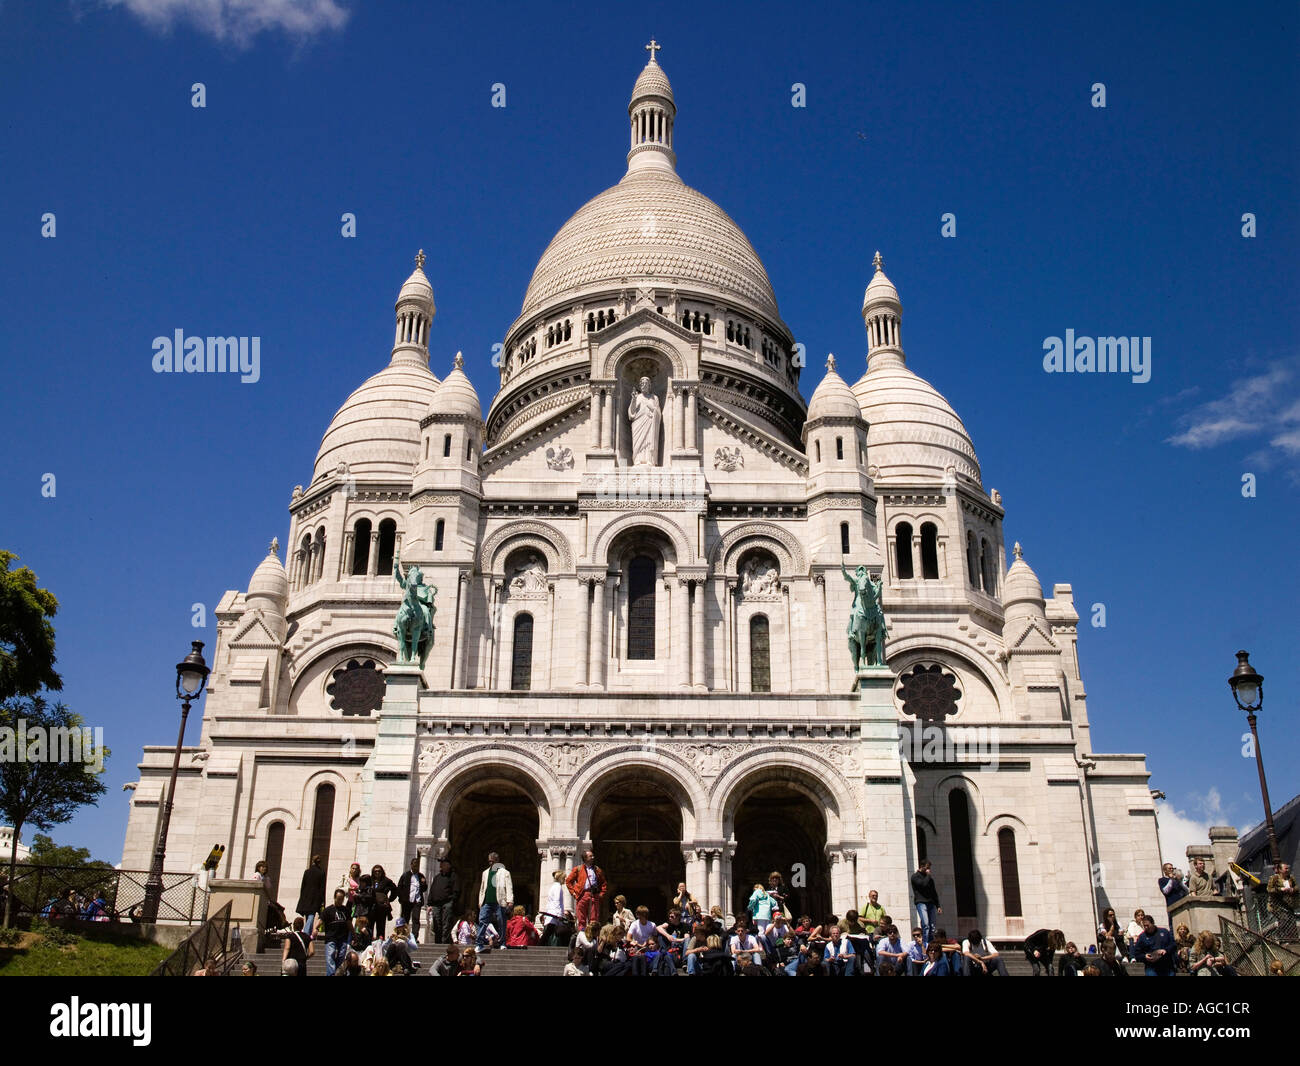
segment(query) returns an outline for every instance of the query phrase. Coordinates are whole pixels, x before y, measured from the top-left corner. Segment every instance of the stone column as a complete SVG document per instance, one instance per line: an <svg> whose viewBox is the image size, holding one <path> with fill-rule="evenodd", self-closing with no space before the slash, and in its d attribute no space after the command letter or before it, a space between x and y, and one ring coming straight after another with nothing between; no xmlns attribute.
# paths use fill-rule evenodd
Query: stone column
<svg viewBox="0 0 1300 1066"><path fill-rule="evenodd" d="M699 443L698 424L696 414L696 389L688 387L686 391L686 423L687 427L686 440L686 447L691 450L699 451Z"/></svg>
<svg viewBox="0 0 1300 1066"><path fill-rule="evenodd" d="M723 900L722 877L722 849L712 849L708 852L709 860L709 889L708 908L716 905L723 907L725 914L725 904Z"/></svg>
<svg viewBox="0 0 1300 1066"><path fill-rule="evenodd" d="M680 451L685 449L686 445L686 389L679 385L674 389L675 408L674 412L675 424L676 450Z"/></svg>
<svg viewBox="0 0 1300 1066"><path fill-rule="evenodd" d="M499 676L499 671L504 670L506 675L501 686L509 690L512 686L513 672L513 636L514 632L513 619L507 620L505 616L505 606L503 602L499 612L501 633L498 653L494 655L494 676Z"/></svg>
<svg viewBox="0 0 1300 1066"><path fill-rule="evenodd" d="M452 673L449 686L454 689L459 685L465 688L463 661L467 641L464 636L466 631L465 619L468 599L467 574L463 571L458 571L456 602L456 630L453 637Z"/></svg>
<svg viewBox="0 0 1300 1066"><path fill-rule="evenodd" d="M678 577L672 589L674 628L672 635L672 659L678 674L677 688L685 690L689 688L691 683L691 650L688 603L689 595L689 586L686 579Z"/></svg>
<svg viewBox="0 0 1300 1066"><path fill-rule="evenodd" d="M855 908L852 879L853 871L850 864L845 861L845 852L840 849L828 850L827 858L830 869L832 912L843 915L847 909Z"/></svg>
<svg viewBox="0 0 1300 1066"><path fill-rule="evenodd" d="M342 557L341 556L339 579L343 579L351 575L354 552L355 531L349 530L344 533Z"/></svg>
<svg viewBox="0 0 1300 1066"><path fill-rule="evenodd" d="M500 619L504 581L494 579L491 583L491 589L489 609L489 623L487 628L488 652L486 668L486 684L489 689L495 689L497 680L498 651L500 640Z"/></svg>
<svg viewBox="0 0 1300 1066"><path fill-rule="evenodd" d="M592 429L592 446L598 449L601 445L603 434L603 390L598 387L592 387L590 400Z"/></svg>
<svg viewBox="0 0 1300 1066"><path fill-rule="evenodd" d="M814 637L818 645L818 664L821 684L825 692L830 692L829 657L829 640L827 610L826 577L825 573L819 573L814 576L817 594L818 623Z"/></svg>
<svg viewBox="0 0 1300 1066"><path fill-rule="evenodd" d="M911 828L915 823L913 800L915 777L899 750L897 713L893 703L894 674L886 667L863 667L857 674L861 720L860 749L863 754L863 776L865 781L860 840L871 842L870 853L869 887L878 889L882 898L898 918L900 903L910 901L909 875L915 866L915 838ZM849 818L845 832L858 838L856 818Z"/></svg>
<svg viewBox="0 0 1300 1066"><path fill-rule="evenodd" d="M606 639L608 632L608 619L605 607L606 599L606 590L609 579L608 574L603 578L596 578L594 584L594 603L592 611L591 658L588 688L604 689L605 685L605 672L607 661Z"/></svg>
<svg viewBox="0 0 1300 1066"><path fill-rule="evenodd" d="M692 895L698 901L701 897L701 891L698 878L699 872L696 866L697 852L694 848L683 849L684 871L683 879Z"/></svg>
<svg viewBox="0 0 1300 1066"><path fill-rule="evenodd" d="M372 531L370 535L370 540L369 553L367 565L367 575L372 577L377 576L378 552L380 535L378 531Z"/></svg>
<svg viewBox="0 0 1300 1066"><path fill-rule="evenodd" d="M575 687L587 688L587 677L589 646L590 608L588 602L588 579L579 576L576 587L577 631L577 645L575 659Z"/></svg>
<svg viewBox="0 0 1300 1066"><path fill-rule="evenodd" d="M707 689L704 660L705 612L705 583L701 580L695 580L694 601L692 609L691 642L691 678L693 686L697 691L703 691Z"/></svg>
<svg viewBox="0 0 1300 1066"><path fill-rule="evenodd" d="M725 619L727 642L726 673L725 684L728 691L737 691L736 662L735 601L735 581L728 579L723 582Z"/></svg>
<svg viewBox="0 0 1300 1066"><path fill-rule="evenodd" d="M725 845L721 852L720 866L721 864L719 905L723 908L724 914L732 911L734 903L733 897L733 872L732 867L736 846L734 841Z"/></svg>
<svg viewBox="0 0 1300 1066"><path fill-rule="evenodd" d="M546 847L538 847L537 852L539 860L539 871L538 892L533 914L527 916L531 919L542 909L546 902L552 880L553 865L550 859L550 850Z"/></svg>

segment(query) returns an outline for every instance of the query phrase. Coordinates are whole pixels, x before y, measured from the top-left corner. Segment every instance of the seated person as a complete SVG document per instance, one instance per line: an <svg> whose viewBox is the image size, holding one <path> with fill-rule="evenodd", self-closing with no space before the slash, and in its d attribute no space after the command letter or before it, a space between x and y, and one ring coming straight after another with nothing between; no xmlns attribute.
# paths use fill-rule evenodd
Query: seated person
<svg viewBox="0 0 1300 1066"><path fill-rule="evenodd" d="M994 946L986 940L979 929L971 929L961 947L966 976L980 976L989 975L1008 976L1005 964Z"/></svg>

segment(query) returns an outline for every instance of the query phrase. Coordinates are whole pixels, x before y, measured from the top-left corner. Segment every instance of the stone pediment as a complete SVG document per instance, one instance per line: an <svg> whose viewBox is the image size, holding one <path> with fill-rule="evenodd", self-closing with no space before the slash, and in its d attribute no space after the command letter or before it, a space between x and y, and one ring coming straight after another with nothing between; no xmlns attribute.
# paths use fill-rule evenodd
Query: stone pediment
<svg viewBox="0 0 1300 1066"><path fill-rule="evenodd" d="M1020 635L1009 647L1010 654L1055 653L1059 651L1059 647L1045 631L1035 622L1031 620Z"/></svg>
<svg viewBox="0 0 1300 1066"><path fill-rule="evenodd" d="M241 649L245 648L276 649L280 648L280 642L264 622L260 611L255 611L244 619L244 623L238 629L231 641L231 648Z"/></svg>

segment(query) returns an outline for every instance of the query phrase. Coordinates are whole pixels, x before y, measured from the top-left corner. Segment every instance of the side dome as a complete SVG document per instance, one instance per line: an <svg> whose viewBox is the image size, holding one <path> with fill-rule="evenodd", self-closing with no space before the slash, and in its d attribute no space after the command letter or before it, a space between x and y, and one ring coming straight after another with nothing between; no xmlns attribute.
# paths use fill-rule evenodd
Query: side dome
<svg viewBox="0 0 1300 1066"><path fill-rule="evenodd" d="M1026 603L1036 606L1041 613L1044 607L1044 599L1041 583L1033 569L1024 561L1022 547L1017 541L1013 547L1014 561L1008 570L1004 581L1002 598L1004 605L1009 606L1019 603Z"/></svg>
<svg viewBox="0 0 1300 1066"><path fill-rule="evenodd" d="M944 481L948 467L982 485L978 459L972 442L963 422L945 398L928 382L916 375L900 360L883 360L873 363L852 389L860 404L861 413L868 423L868 462L879 469L878 481Z"/></svg>
<svg viewBox="0 0 1300 1066"><path fill-rule="evenodd" d="M463 370L463 354L457 351L453 369L443 381L428 409L427 414L434 415L465 417L478 422L482 422L482 409L477 393L472 384Z"/></svg>
<svg viewBox="0 0 1300 1066"><path fill-rule="evenodd" d="M289 583L285 568L279 557L279 539L273 539L265 557L255 570L249 582L245 597L250 606L266 605L282 613L289 592Z"/></svg>
<svg viewBox="0 0 1300 1066"><path fill-rule="evenodd" d="M367 477L409 478L420 454L420 423L439 389L439 379L424 365L414 362L392 363L371 377L351 394L332 419L323 437L315 462L313 481L333 472L341 462L347 464L351 475Z"/></svg>
<svg viewBox="0 0 1300 1066"><path fill-rule="evenodd" d="M853 391L835 369L834 355L828 357L826 373L814 392L809 403L807 415L807 422L826 417L837 417L860 418L862 414L858 400Z"/></svg>

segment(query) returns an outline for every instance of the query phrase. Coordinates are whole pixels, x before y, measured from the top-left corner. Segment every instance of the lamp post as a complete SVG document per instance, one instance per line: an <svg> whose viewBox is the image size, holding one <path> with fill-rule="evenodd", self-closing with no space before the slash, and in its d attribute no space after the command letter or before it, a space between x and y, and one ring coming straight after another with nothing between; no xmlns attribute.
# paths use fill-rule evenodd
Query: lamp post
<svg viewBox="0 0 1300 1066"><path fill-rule="evenodd" d="M1238 664L1228 680L1238 707L1246 713L1252 736L1265 814L1271 861L1274 868L1281 862L1271 804L1269 798L1256 725L1256 713L1262 706L1262 695L1263 676L1258 674L1248 661L1248 651L1237 651Z"/></svg>
<svg viewBox="0 0 1300 1066"><path fill-rule="evenodd" d="M191 702L201 694L210 671L202 655L203 642L193 641L191 652L177 666L176 696L182 703L181 723L174 755L169 788L146 888L141 920L146 923L156 922L163 891L162 881L168 831L174 800L182 745Z"/></svg>

